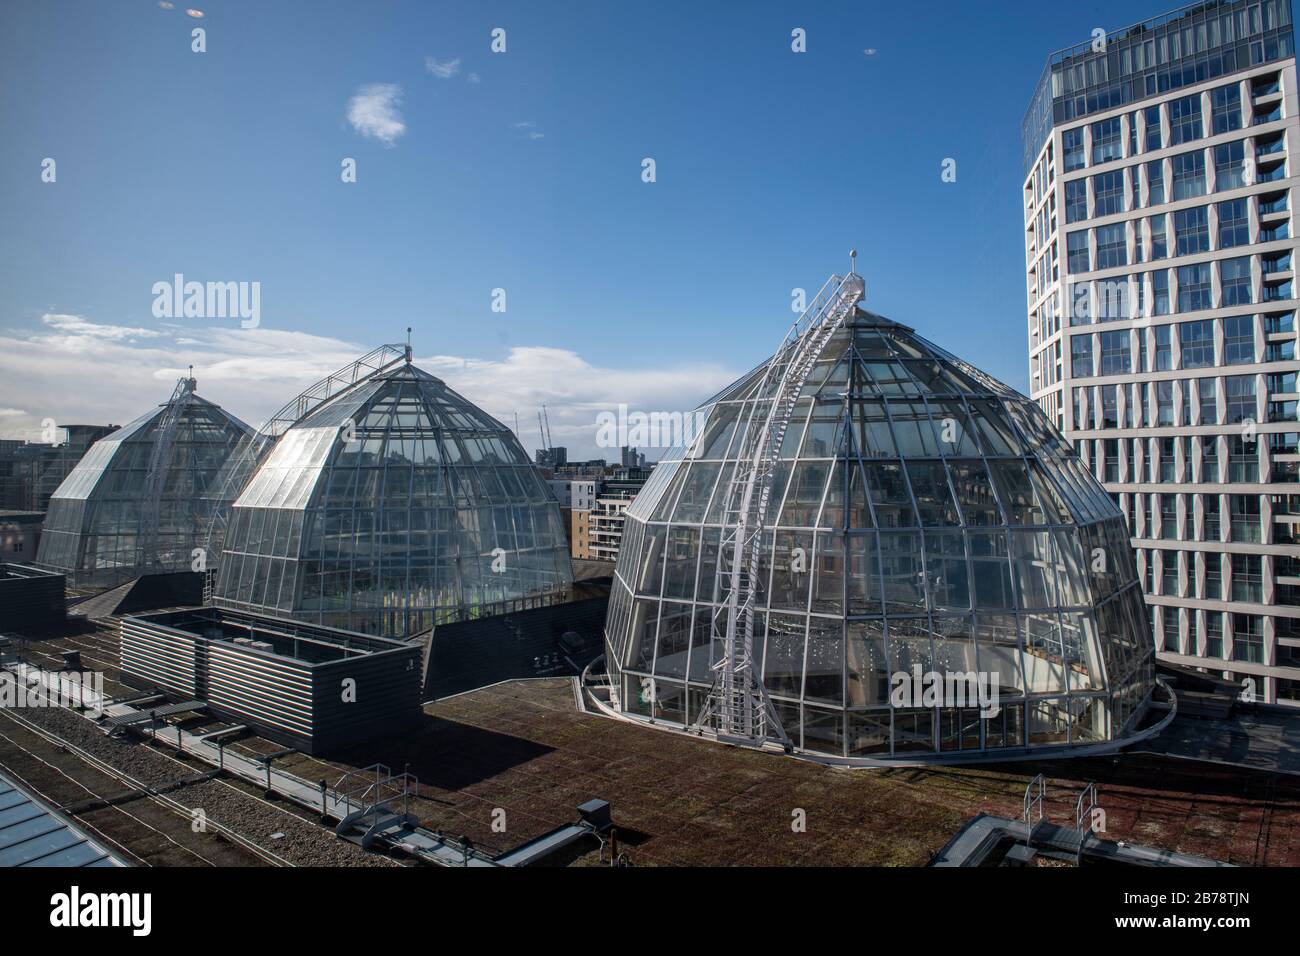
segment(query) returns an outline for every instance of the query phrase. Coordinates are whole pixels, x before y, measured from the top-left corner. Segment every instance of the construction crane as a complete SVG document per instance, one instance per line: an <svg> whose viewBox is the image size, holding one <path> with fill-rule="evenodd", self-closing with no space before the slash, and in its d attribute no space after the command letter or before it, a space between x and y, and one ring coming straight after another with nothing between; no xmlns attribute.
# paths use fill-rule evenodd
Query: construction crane
<svg viewBox="0 0 1300 956"><path fill-rule="evenodd" d="M754 666L754 614L764 528L785 433L810 374L832 336L852 316L865 291L863 279L851 270L847 276L832 275L791 328L784 342L767 365L744 427L739 460L726 491L725 515L715 582L711 638L723 651L714 666L710 693L693 728L711 727L722 740L757 747L770 740L792 746Z"/></svg>
<svg viewBox="0 0 1300 956"><path fill-rule="evenodd" d="M543 402L542 409L542 414L545 425L545 441L547 449L553 449L554 447L549 424L549 416L546 405Z"/></svg>

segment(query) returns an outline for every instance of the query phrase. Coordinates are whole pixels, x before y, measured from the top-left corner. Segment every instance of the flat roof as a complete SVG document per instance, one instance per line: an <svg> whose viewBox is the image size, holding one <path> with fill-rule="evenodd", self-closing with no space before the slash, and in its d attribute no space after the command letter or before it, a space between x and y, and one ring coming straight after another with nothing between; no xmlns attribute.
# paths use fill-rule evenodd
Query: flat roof
<svg viewBox="0 0 1300 956"><path fill-rule="evenodd" d="M213 607L199 608L130 615L125 618L157 624L192 636L234 645L251 652L294 660L312 666L345 659L399 651L410 651L415 646L409 642L305 623Z"/></svg>

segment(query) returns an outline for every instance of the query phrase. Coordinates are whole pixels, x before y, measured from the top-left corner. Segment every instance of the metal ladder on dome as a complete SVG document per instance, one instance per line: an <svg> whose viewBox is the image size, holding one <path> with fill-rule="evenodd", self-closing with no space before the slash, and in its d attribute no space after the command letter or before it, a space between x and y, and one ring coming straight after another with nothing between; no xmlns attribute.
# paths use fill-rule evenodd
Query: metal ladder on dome
<svg viewBox="0 0 1300 956"><path fill-rule="evenodd" d="M862 278L852 271L846 276L832 275L791 328L760 381L747 423L737 465L728 487L715 583L716 607L711 622L711 640L722 645L721 657L713 666L713 685L693 729L711 725L720 739L756 747L773 738L789 748L790 741L753 666L754 613L763 530L784 437L797 402L816 363L830 339L852 313L866 291Z"/></svg>
<svg viewBox="0 0 1300 956"><path fill-rule="evenodd" d="M156 427L143 487L140 521L138 568L162 566L158 549L160 532L162 499L176 433L185 409L189 405L197 383L191 375L179 379Z"/></svg>

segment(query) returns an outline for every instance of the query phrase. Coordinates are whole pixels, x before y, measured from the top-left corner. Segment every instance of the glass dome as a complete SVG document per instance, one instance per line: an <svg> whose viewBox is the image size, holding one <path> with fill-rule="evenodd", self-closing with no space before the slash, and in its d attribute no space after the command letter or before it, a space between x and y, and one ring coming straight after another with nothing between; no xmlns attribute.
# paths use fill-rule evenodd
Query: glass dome
<svg viewBox="0 0 1300 956"><path fill-rule="evenodd" d="M386 636L415 635L437 624L562 601L572 585L572 570L557 501L512 432L427 372L407 364L365 380L317 407L281 436L233 503L220 557L214 604Z"/></svg>
<svg viewBox="0 0 1300 956"><path fill-rule="evenodd" d="M249 432L248 426L221 408L190 392L183 398L169 443L159 454L167 457L157 486L159 498L156 508L144 504L153 492L147 477L157 441L166 427L168 405L162 405L95 443L52 495L38 549L37 564L66 573L79 586L112 586L147 572L191 569L192 551L199 544L203 525L200 502L232 448ZM156 537L141 527L157 521Z"/></svg>
<svg viewBox="0 0 1300 956"><path fill-rule="evenodd" d="M826 343L797 401L781 445L761 537L754 619L754 663L777 718L796 750L853 761L991 756L1119 740L1135 728L1153 687L1153 646L1122 514L1035 403L899 325L858 307ZM723 592L717 574L727 492L745 428L764 378L765 363L701 406L702 425L688 446L668 452L628 511L606 626L607 662L617 708L626 714L691 728L705 708L722 647L712 626ZM969 697L919 692L932 674L950 691L971 676L993 689L997 707L975 707Z"/></svg>

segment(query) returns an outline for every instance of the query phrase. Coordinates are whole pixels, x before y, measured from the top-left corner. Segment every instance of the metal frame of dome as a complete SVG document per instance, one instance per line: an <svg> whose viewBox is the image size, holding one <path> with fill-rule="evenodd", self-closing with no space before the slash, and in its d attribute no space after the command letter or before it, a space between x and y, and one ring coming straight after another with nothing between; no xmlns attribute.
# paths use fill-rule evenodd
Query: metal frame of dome
<svg viewBox="0 0 1300 956"><path fill-rule="evenodd" d="M572 588L572 570L557 501L510 429L412 363L408 345L400 363L388 362L313 404L272 442L231 506L211 602L215 605L389 636L414 636L437 624L564 601Z"/></svg>
<svg viewBox="0 0 1300 956"><path fill-rule="evenodd" d="M775 355L701 406L705 424L688 446L668 451L628 511L605 630L612 714L850 765L949 762L1112 750L1155 733L1171 719L1147 720L1155 693L1154 651L1122 514L1033 402L902 326L860 307L861 278L854 273L830 279ZM996 714L965 706L955 677L980 679L999 690ZM915 706L899 690L935 675L941 677L939 693Z"/></svg>
<svg viewBox="0 0 1300 956"><path fill-rule="evenodd" d="M252 429L234 416L196 394L193 377L180 378L168 401L94 444L52 495L35 564L65 573L75 586L112 586L145 573L191 569L194 549L200 542L204 525L201 503L231 451Z"/></svg>

